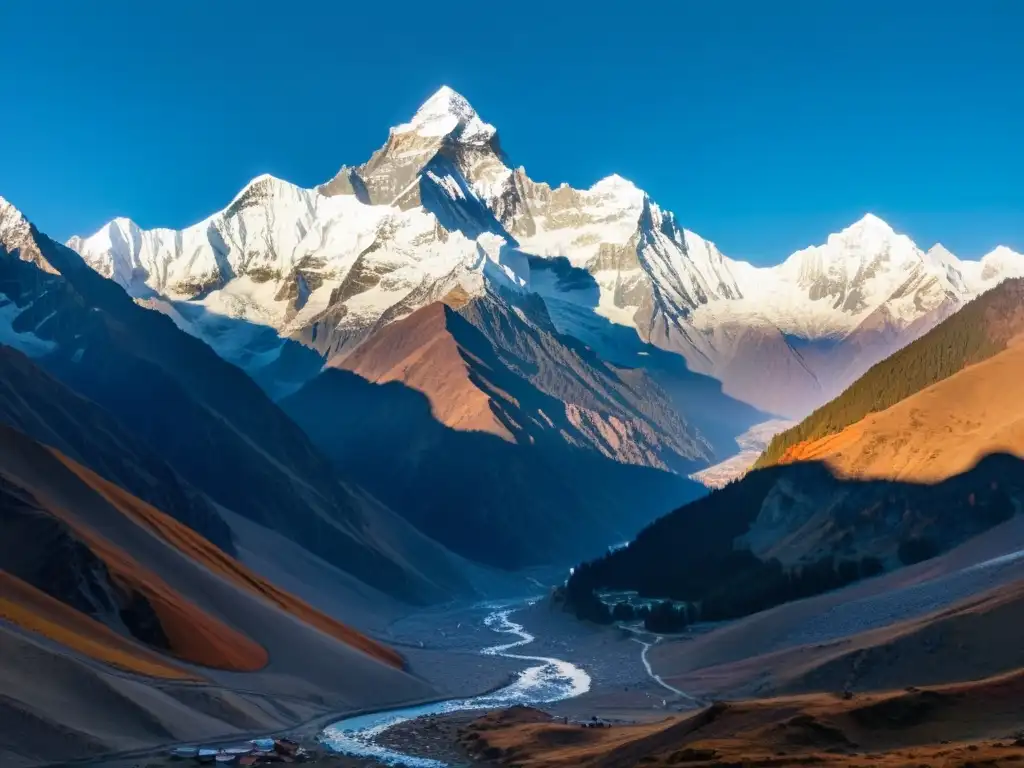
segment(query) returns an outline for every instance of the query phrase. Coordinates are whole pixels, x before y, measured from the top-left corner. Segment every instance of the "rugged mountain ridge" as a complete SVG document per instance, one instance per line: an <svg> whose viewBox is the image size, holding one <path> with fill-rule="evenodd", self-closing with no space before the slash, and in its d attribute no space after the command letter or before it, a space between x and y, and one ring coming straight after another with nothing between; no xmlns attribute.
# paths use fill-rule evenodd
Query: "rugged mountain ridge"
<svg viewBox="0 0 1024 768"><path fill-rule="evenodd" d="M180 233L168 230L141 231L128 220L115 220L93 236L69 242L96 269L125 287L136 299L162 311L252 373L275 395L287 394L314 374L319 362L347 354L376 329L438 299L457 285L477 296L496 283L506 290L540 292L559 331L578 337L612 363L626 364L635 345L613 343L601 329L610 323L626 329L642 342L684 357L690 370L720 379L727 393L766 412L798 417L833 396L875 362L912 340L1001 277L1024 274L1024 259L1002 247L977 262L961 261L938 246L927 253L871 215L818 246L799 251L777 267L759 268L725 257L713 244L685 228L632 183L613 175L584 190L532 181L522 167L513 168L500 143L497 130L478 115L465 98L445 86L424 103L409 122L392 129L385 144L363 165L343 167L333 179L310 191L265 176L255 180L223 211ZM558 280L530 264L566 258Z"/></svg>
<svg viewBox="0 0 1024 768"><path fill-rule="evenodd" d="M550 329L538 328L494 296L454 302L458 308L442 303L430 304L377 332L349 356L282 401L282 406L346 472L410 518L421 530L468 558L507 567L565 561L628 537L667 508L698 495L700 487L680 476L705 456L707 448L677 418L661 392L641 372L617 372L582 349L571 348Z"/></svg>
<svg viewBox="0 0 1024 768"><path fill-rule="evenodd" d="M593 610L592 589L638 590L644 595L691 601L705 618L743 615L934 556L1015 515L1024 501L1020 472L1024 446L1023 411L1015 394L1024 363L1021 340L1024 329L1024 279L1006 280L891 357L875 365L840 396L819 409L801 423L775 437L751 474L651 524L626 548L581 566L570 580L569 593L577 606Z"/></svg>
<svg viewBox="0 0 1024 768"><path fill-rule="evenodd" d="M224 507L293 540L365 582L406 600L424 601L469 588L451 556L360 489L347 484L304 434L243 371L221 359L209 346L177 328L167 317L137 305L120 287L89 268L78 254L41 234L10 204L0 199L0 291L5 318L4 339L67 386L105 410L127 432L166 462L187 482Z"/></svg>
<svg viewBox="0 0 1024 768"><path fill-rule="evenodd" d="M186 739L218 740L292 726L316 713L389 706L437 695L431 686L406 670L404 657L271 583L188 528L68 458L5 425L0 427L0 624L0 676L5 684L0 721L0 761L5 765L42 765L117 751L151 748Z"/></svg>
<svg viewBox="0 0 1024 768"><path fill-rule="evenodd" d="M875 365L838 397L818 409L798 424L774 437L755 466L765 466L793 460L802 455L801 444L820 440L853 425L872 413L883 411L928 387L1004 351L1024 329L1024 279L1011 279L1000 284L975 300L962 310L895 354Z"/></svg>

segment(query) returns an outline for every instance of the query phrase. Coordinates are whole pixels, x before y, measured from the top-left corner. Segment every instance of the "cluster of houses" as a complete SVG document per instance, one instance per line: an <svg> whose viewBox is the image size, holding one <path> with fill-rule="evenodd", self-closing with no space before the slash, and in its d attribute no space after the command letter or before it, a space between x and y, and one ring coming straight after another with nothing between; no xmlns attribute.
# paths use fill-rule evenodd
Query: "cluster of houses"
<svg viewBox="0 0 1024 768"><path fill-rule="evenodd" d="M192 760L202 764L254 766L282 763L288 764L309 761L312 757L311 753L292 740L282 738L274 739L267 738L252 740L245 746L223 748L177 747L171 750L171 757L181 760Z"/></svg>

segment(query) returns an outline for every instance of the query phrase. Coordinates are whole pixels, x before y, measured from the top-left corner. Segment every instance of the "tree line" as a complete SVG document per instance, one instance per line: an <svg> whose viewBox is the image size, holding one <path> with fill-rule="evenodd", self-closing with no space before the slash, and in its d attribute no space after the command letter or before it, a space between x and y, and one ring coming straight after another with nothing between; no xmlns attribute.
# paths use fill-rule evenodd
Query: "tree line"
<svg viewBox="0 0 1024 768"><path fill-rule="evenodd" d="M874 412L882 411L909 396L956 373L969 365L986 359L1005 349L1010 338L1024 329L1024 279L1010 279L973 301L920 338L874 366L836 398L818 409L796 426L774 437L756 463L755 468L769 466L780 461L788 450L799 443L819 439L838 432Z"/></svg>
<svg viewBox="0 0 1024 768"><path fill-rule="evenodd" d="M570 610L582 619L598 622L641 620L654 632L676 631L692 622L732 619L878 575L887 569L928 560L961 542L1012 517L1024 492L1024 462L1013 456L999 454L984 458L974 469L935 485L837 479L822 465L814 462L762 468L673 512L647 526L628 547L612 551L576 567L560 593ZM829 519L821 524L826 536L815 547L784 563L772 557L760 558L749 549L748 533L768 502L772 515L793 515L777 536L800 527L806 514L828 508ZM631 590L656 603L649 608L605 604L599 593ZM786 489L799 488L803 506L796 508Z"/></svg>

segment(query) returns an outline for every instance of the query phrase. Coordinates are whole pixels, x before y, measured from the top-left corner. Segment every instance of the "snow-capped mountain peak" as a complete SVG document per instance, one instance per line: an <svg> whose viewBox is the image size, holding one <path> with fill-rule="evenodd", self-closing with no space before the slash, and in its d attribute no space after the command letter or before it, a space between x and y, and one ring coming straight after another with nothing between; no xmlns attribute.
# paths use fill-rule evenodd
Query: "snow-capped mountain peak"
<svg viewBox="0 0 1024 768"><path fill-rule="evenodd" d="M872 214L867 214L856 222L837 233L830 234L825 244L806 248L792 254L779 268L789 272L799 273L801 283L818 279L823 272L840 270L852 277L852 273L863 270L871 264L920 264L925 260L923 253L907 235L897 234L887 222Z"/></svg>
<svg viewBox="0 0 1024 768"><path fill-rule="evenodd" d="M981 286L985 289L992 286L999 281L1006 278L1024 276L1024 256L1006 246L1000 245L982 257L978 263L980 269L977 276Z"/></svg>
<svg viewBox="0 0 1024 768"><path fill-rule="evenodd" d="M4 198L0 196L0 256L15 254L23 261L33 263L43 271L52 274L60 273L42 253L35 241L35 232L33 226L18 208Z"/></svg>
<svg viewBox="0 0 1024 768"><path fill-rule="evenodd" d="M273 189L283 187L294 187L291 183L274 176L268 173L262 173L253 178L244 185L235 196L232 201L233 202L242 196L251 189L256 188Z"/></svg>
<svg viewBox="0 0 1024 768"><path fill-rule="evenodd" d="M443 137L457 134L459 141L471 144L483 144L490 140L496 133L494 126L484 122L465 98L448 86L443 86L417 110L411 121L395 127L392 132L400 134L413 132L422 137Z"/></svg>
<svg viewBox="0 0 1024 768"><path fill-rule="evenodd" d="M885 221L873 213L868 212L857 221L842 231L845 232L870 232L875 233L880 236L884 235L889 236L895 235L893 228Z"/></svg>
<svg viewBox="0 0 1024 768"><path fill-rule="evenodd" d="M15 238L19 239L27 235L29 228L28 222L18 209L4 197L0 196L0 244L12 250Z"/></svg>
<svg viewBox="0 0 1024 768"><path fill-rule="evenodd" d="M935 243L926 253L927 260L931 263L935 265L959 264L959 259L941 243Z"/></svg>
<svg viewBox="0 0 1024 768"><path fill-rule="evenodd" d="M612 174L599 180L592 185L589 191L593 193L604 194L616 194L637 195L642 196L644 193L631 181L617 174Z"/></svg>
<svg viewBox="0 0 1024 768"><path fill-rule="evenodd" d="M91 238L69 242L88 264L210 342L220 353L251 371L272 364L283 340L302 342L327 359L345 355L381 327L449 294L479 296L496 292L518 301L526 291L538 293L558 330L576 336L613 362L636 365L634 354L612 342L634 330L640 341L684 356L689 370L719 377L730 394L772 412L794 415L820 402L883 356L923 331L1000 278L1024 272L1024 258L1002 247L980 261L963 262L938 245L927 254L873 213L771 268L730 260L632 182L615 173L581 189L535 181L504 156L495 127L483 121L464 97L445 85L424 102L409 121L391 129L385 143L362 165L345 165L333 179L315 189L304 189L266 174L251 180L222 211L187 229L141 231L129 220L116 220ZM763 369L776 371L780 387L762 386ZM833 356L849 338L850 359Z"/></svg>
<svg viewBox="0 0 1024 768"><path fill-rule="evenodd" d="M921 252L909 237L898 233L886 222L873 214L869 213L837 234L830 235L829 240L830 245L834 241L840 245L835 254L859 259L863 253L873 253L886 250L890 257L903 258L920 261Z"/></svg>
<svg viewBox="0 0 1024 768"><path fill-rule="evenodd" d="M1004 245L1000 245L982 257L981 261L987 263L1024 261L1024 255L1016 252Z"/></svg>
<svg viewBox="0 0 1024 768"><path fill-rule="evenodd" d="M940 243L936 243L925 255L925 263L932 269L945 274L947 280L958 294L968 294L970 290L964 272L964 264L959 258Z"/></svg>

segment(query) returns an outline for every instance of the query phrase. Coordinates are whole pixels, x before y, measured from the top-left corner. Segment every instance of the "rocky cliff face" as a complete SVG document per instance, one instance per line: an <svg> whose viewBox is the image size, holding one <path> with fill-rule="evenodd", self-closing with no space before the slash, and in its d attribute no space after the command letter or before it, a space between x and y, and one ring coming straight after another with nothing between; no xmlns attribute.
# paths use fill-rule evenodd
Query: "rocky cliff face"
<svg viewBox="0 0 1024 768"><path fill-rule="evenodd" d="M319 188L307 190L265 176L254 181L222 211L184 231L144 231L119 219L91 237L70 242L94 268L124 286L137 300L169 314L183 328L208 341L223 356L245 368L275 395L286 394L314 374L320 362L346 355L377 329L441 298L456 286L474 296L511 290L541 294L559 331L578 337L613 363L635 362L635 341L609 343L622 327L637 340L682 357L690 370L718 378L728 395L772 413L799 417L837 392L878 359L911 340L1003 277L1024 273L1024 258L1000 248L979 262L963 262L939 247L927 253L871 214L819 245L799 251L777 267L759 268L728 258L627 180L612 175L585 190L535 181L508 160L495 127L484 121L461 95L443 87L408 122L391 129L386 143L362 165L346 166ZM535 268L542 261L565 262L556 281L549 270Z"/></svg>
<svg viewBox="0 0 1024 768"><path fill-rule="evenodd" d="M12 413L31 434L53 433L91 466L155 501L169 501L168 511L228 548L231 540L209 500L286 536L367 583L412 600L428 600L450 588L468 589L449 554L342 479L330 462L249 376L214 353L209 346L179 329L167 317L137 305L122 288L97 274L77 253L45 237L5 201L0 201L0 330L1 338L80 397L64 392L40 373L28 394L2 392L0 410ZM102 430L93 442L87 440L90 425ZM41 413L35 420L27 416L30 407L37 404ZM156 490L147 487L146 474L160 485ZM369 521L388 521L374 533ZM33 381L32 373L21 371L20 381Z"/></svg>

